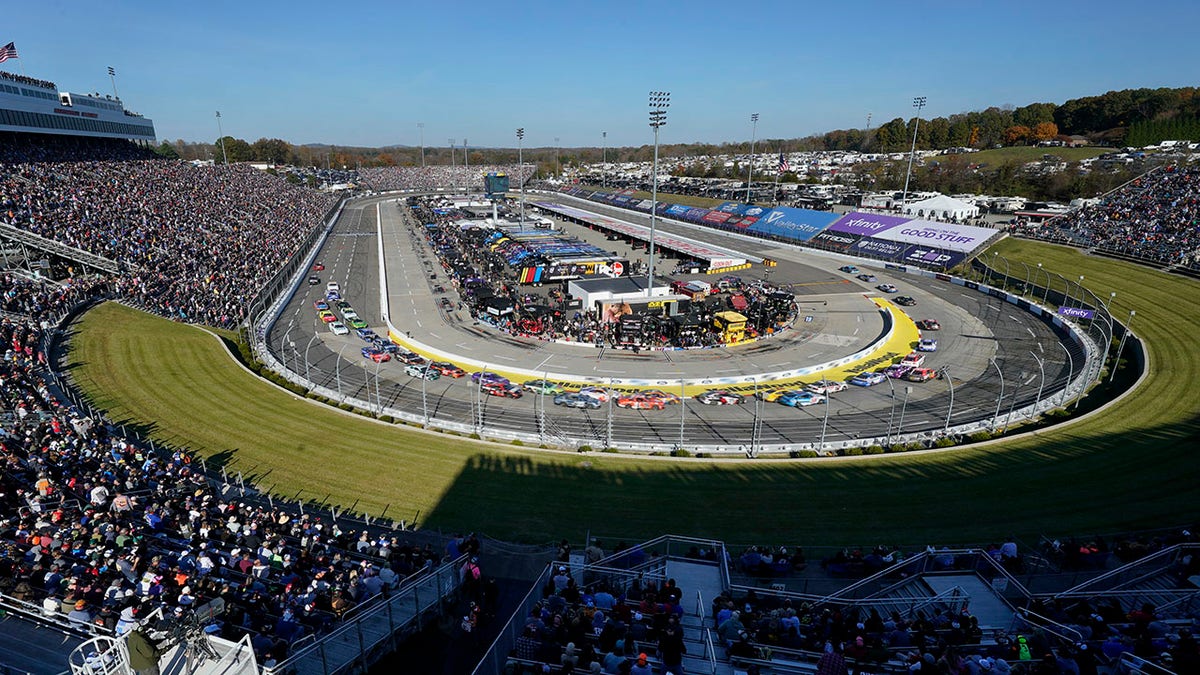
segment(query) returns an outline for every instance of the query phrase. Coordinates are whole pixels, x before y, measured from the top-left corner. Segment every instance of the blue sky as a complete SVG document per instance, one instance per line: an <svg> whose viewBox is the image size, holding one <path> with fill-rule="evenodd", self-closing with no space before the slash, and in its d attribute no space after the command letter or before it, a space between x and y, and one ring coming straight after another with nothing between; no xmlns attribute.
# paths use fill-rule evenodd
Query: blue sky
<svg viewBox="0 0 1200 675"><path fill-rule="evenodd" d="M221 110L225 133L248 140L276 136L292 142L371 146L419 143L418 121L428 147L468 138L472 146L516 146L515 128L525 127L527 147L599 145L604 130L610 146L650 143L646 98L650 89L673 93L662 143L750 139L750 113L759 112L758 138L796 138L837 128L862 127L872 112L872 126L912 114L911 97L927 95L926 118L997 105L1064 100L1121 88L1200 85L1200 60L1186 32L1200 20L1200 2L1175 0L1135 3L1096 0L1092 2L811 2L788 0L757 2L592 2L527 0L522 2L195 2L109 0L89 4L45 0L9 4L0 27L0 45L14 40L22 57L0 68L52 80L65 90L112 92L105 67L116 67L118 91L129 107L154 119L159 139L211 140L218 136L214 111Z"/></svg>

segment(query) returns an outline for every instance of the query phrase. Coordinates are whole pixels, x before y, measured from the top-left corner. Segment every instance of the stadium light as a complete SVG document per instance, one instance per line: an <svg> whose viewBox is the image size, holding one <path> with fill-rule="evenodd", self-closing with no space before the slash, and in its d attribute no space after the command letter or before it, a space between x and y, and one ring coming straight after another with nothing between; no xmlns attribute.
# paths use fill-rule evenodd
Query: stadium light
<svg viewBox="0 0 1200 675"><path fill-rule="evenodd" d="M337 386L338 397L340 402L344 402L342 398L340 372L340 364L342 359L342 355L346 348L350 343L347 342L338 352L338 359L335 365L335 375Z"/></svg>
<svg viewBox="0 0 1200 675"><path fill-rule="evenodd" d="M890 448L892 444L892 432L895 415L895 408L896 396L893 382L891 376L885 379L889 385L891 403L891 407L888 424L887 435L887 444Z"/></svg>
<svg viewBox="0 0 1200 675"><path fill-rule="evenodd" d="M999 376L1001 385L999 394L997 398L996 409L992 421L992 431L994 432L998 425L1001 405L1004 394L1005 383L1002 371L998 365L994 358L989 358L991 365L995 367Z"/></svg>
<svg viewBox="0 0 1200 675"><path fill-rule="evenodd" d="M944 429L943 431L948 434L949 427L951 422L954 400L954 391L953 380L948 367L944 365L941 372L948 384L950 394L948 410Z"/></svg>
<svg viewBox="0 0 1200 675"><path fill-rule="evenodd" d="M824 395L825 399L825 407L823 419L820 444L823 451L826 435L831 403L831 393L828 386L828 380L822 381L825 385L825 391Z"/></svg>
<svg viewBox="0 0 1200 675"><path fill-rule="evenodd" d="M523 164L523 138L525 134L524 128L518 128L516 131L519 147L519 163L517 177L520 184L520 220L521 228L523 229L525 214L525 204L524 181L522 180Z"/></svg>
<svg viewBox="0 0 1200 675"><path fill-rule="evenodd" d="M1043 359L1039 357L1035 352L1030 351L1030 353L1038 364L1040 372L1040 378L1038 391L1035 397L1035 402L1033 411L1030 414L1030 420L1037 413L1037 409L1044 389L1045 379L1045 363Z"/></svg>
<svg viewBox="0 0 1200 675"><path fill-rule="evenodd" d="M228 158L225 146L224 136L222 128L220 111L218 110L215 114L217 120L219 133L219 137L224 158L224 164L228 167Z"/></svg>
<svg viewBox="0 0 1200 675"><path fill-rule="evenodd" d="M110 80L112 84L114 98L120 101L119 96L117 92L117 88L115 84L115 70L112 66L108 66L107 71L110 77Z"/></svg>
<svg viewBox="0 0 1200 675"><path fill-rule="evenodd" d="M561 180L560 144L560 138L555 136L554 140L556 145L556 173Z"/></svg>
<svg viewBox="0 0 1200 675"><path fill-rule="evenodd" d="M911 393L913 388L910 386L905 386L905 394L901 408L901 413L897 428L897 438L902 437L903 432L902 431L908 398Z"/></svg>
<svg viewBox="0 0 1200 675"><path fill-rule="evenodd" d="M752 124L752 136L751 155L748 174L746 196L746 203L751 204L751 187L754 164L755 154L756 128L759 117L759 113L752 113L750 117Z"/></svg>
<svg viewBox="0 0 1200 675"><path fill-rule="evenodd" d="M454 155L456 140L452 138L447 140L451 150L451 160L450 165L453 166L455 165Z"/></svg>
<svg viewBox="0 0 1200 675"><path fill-rule="evenodd" d="M603 167L602 172L602 187L606 187L607 161L607 132L602 130L602 143L603 147L602 154L602 163Z"/></svg>
<svg viewBox="0 0 1200 675"><path fill-rule="evenodd" d="M464 167L469 169L469 162L468 139L464 137L463 142Z"/></svg>
<svg viewBox="0 0 1200 675"><path fill-rule="evenodd" d="M423 122L418 122L416 126L417 126L419 130L420 142L420 147L421 165L423 169L426 166L425 159L425 149L423 136L423 132L425 125Z"/></svg>
<svg viewBox="0 0 1200 675"><path fill-rule="evenodd" d="M1059 405L1065 407L1067 395L1073 378L1073 357L1069 349L1060 341L1056 341L1058 345L1062 348L1067 357L1069 366L1067 382L1062 394Z"/></svg>
<svg viewBox="0 0 1200 675"><path fill-rule="evenodd" d="M655 231L656 225L657 193L659 148L658 141L660 128L666 124L667 110L669 106L670 93L662 91L650 91L649 96L649 125L654 129L654 154L652 182L652 200L650 212L651 219L650 224L649 260L648 281L646 292L647 297L651 297L654 280Z"/></svg>
<svg viewBox="0 0 1200 675"><path fill-rule="evenodd" d="M1127 322L1124 327L1122 337L1118 345L1110 375L1109 383L1113 383L1118 367L1119 361L1123 352L1127 339L1131 331L1130 327L1133 319L1136 314L1136 310L1130 310ZM1077 399L1075 405L1076 409L1079 403Z"/></svg>
<svg viewBox="0 0 1200 675"><path fill-rule="evenodd" d="M915 146L919 124L921 111L926 103L927 97L923 96L919 96L913 98L913 107L917 108L917 113L916 117L908 167L901 203L901 208L907 204L907 196L912 170L912 166L915 155Z"/></svg>

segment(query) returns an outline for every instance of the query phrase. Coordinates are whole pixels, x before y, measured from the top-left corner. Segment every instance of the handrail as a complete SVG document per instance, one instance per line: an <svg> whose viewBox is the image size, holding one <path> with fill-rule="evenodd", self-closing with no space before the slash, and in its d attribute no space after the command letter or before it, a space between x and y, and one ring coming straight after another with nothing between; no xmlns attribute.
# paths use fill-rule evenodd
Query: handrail
<svg viewBox="0 0 1200 675"><path fill-rule="evenodd" d="M1028 620L1027 616L1031 616L1035 618L1040 622L1057 627L1074 634L1074 638L1069 641L1073 643L1079 643L1085 641L1084 635L1077 630L1066 625L1027 609L1019 609L1017 613L1024 620L1029 623L1044 629L1048 628L1047 627ZM1050 632L1055 633L1056 631L1050 629Z"/></svg>
<svg viewBox="0 0 1200 675"><path fill-rule="evenodd" d="M68 620L65 615L57 611L52 615L46 613L41 606L0 593L0 609L6 610L18 616L34 622L53 627L66 633L77 637L86 638L101 636L111 637L114 633L104 626L93 623L82 624Z"/></svg>
<svg viewBox="0 0 1200 675"><path fill-rule="evenodd" d="M708 656L711 671L711 675L716 675L717 667L716 654L714 644L712 639L711 630L706 627L704 629L704 639L706 652Z"/></svg>
<svg viewBox="0 0 1200 675"><path fill-rule="evenodd" d="M702 627L704 624L705 614L702 593L699 589L696 592L696 612Z"/></svg>
<svg viewBox="0 0 1200 675"><path fill-rule="evenodd" d="M835 600L845 600L847 594L869 585L880 579L890 576L904 567L921 563L920 567L924 568L924 564L932 555L927 551L923 551L913 556L897 562L859 581L840 589L834 593L825 596L824 601L829 602ZM943 552L939 551L938 555L954 554L954 551Z"/></svg>
<svg viewBox="0 0 1200 675"><path fill-rule="evenodd" d="M1100 582L1128 573L1132 568L1153 562L1159 559L1175 555L1183 550L1200 549L1200 544L1176 544L1100 575L1087 580L1054 596L1056 598L1064 595L1082 592L1090 586L1096 585Z"/></svg>

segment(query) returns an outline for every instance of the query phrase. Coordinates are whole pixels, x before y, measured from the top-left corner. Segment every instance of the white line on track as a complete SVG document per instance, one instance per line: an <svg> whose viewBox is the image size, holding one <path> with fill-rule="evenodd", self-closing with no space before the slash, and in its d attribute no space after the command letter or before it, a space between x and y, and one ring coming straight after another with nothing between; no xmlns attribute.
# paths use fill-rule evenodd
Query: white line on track
<svg viewBox="0 0 1200 675"><path fill-rule="evenodd" d="M555 356L551 355L547 357L534 368L534 370L539 370L548 362Z"/></svg>
<svg viewBox="0 0 1200 675"><path fill-rule="evenodd" d="M503 359L506 360L510 361L514 361L518 360L513 357L506 356L502 355L496 355L495 358Z"/></svg>
<svg viewBox="0 0 1200 675"><path fill-rule="evenodd" d="M607 373L621 374L625 372L621 370L610 370L594 368L594 372Z"/></svg>

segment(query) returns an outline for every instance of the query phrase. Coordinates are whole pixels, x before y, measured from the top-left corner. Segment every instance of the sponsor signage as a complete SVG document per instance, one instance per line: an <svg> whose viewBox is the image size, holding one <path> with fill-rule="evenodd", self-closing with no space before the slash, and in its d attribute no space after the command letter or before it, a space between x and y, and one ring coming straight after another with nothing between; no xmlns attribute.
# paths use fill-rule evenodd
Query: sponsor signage
<svg viewBox="0 0 1200 675"><path fill-rule="evenodd" d="M960 252L921 246L912 246L904 256L904 261L921 265L944 268L954 267L963 261L967 257L965 253Z"/></svg>
<svg viewBox="0 0 1200 675"><path fill-rule="evenodd" d="M762 217L770 210L763 207L752 205L739 205L737 212L740 215L748 217L752 217L757 219Z"/></svg>
<svg viewBox="0 0 1200 675"><path fill-rule="evenodd" d="M853 235L826 230L815 235L811 241L822 246L838 249L845 249L854 244L859 238Z"/></svg>
<svg viewBox="0 0 1200 675"><path fill-rule="evenodd" d="M891 228L879 234L881 238L966 253L979 247L996 233L994 229L921 220L912 220L900 226Z"/></svg>
<svg viewBox="0 0 1200 675"><path fill-rule="evenodd" d="M689 207L681 205L670 204L665 210L666 215L678 216L682 217L689 211Z"/></svg>
<svg viewBox="0 0 1200 675"><path fill-rule="evenodd" d="M716 210L726 213L733 214L738 213L738 209L744 205L734 202L726 202L718 206Z"/></svg>
<svg viewBox="0 0 1200 675"><path fill-rule="evenodd" d="M698 207L690 207L683 217L689 221L698 222L702 220L711 210Z"/></svg>
<svg viewBox="0 0 1200 675"><path fill-rule="evenodd" d="M870 237L878 235L900 225L909 222L907 218L860 212L850 212L828 228L835 231Z"/></svg>
<svg viewBox="0 0 1200 675"><path fill-rule="evenodd" d="M794 240L807 241L828 227L839 216L828 212L816 211L786 207L781 207L769 211L750 227L750 231Z"/></svg>
<svg viewBox="0 0 1200 675"><path fill-rule="evenodd" d="M702 219L704 222L716 224L720 224L725 222L734 216L731 213L718 210L713 210L706 214Z"/></svg>
<svg viewBox="0 0 1200 675"><path fill-rule="evenodd" d="M1086 319L1090 320L1094 318L1095 313L1093 310L1080 308L1075 308L1067 306L1059 306L1057 312L1059 315L1073 318Z"/></svg>
<svg viewBox="0 0 1200 675"><path fill-rule="evenodd" d="M711 259L709 265L710 269L721 269L738 266L744 264L746 260L730 257L725 257L721 258L715 258Z"/></svg>
<svg viewBox="0 0 1200 675"><path fill-rule="evenodd" d="M854 244L851 248L854 252L889 259L895 259L907 249L909 245L867 237L862 239Z"/></svg>

